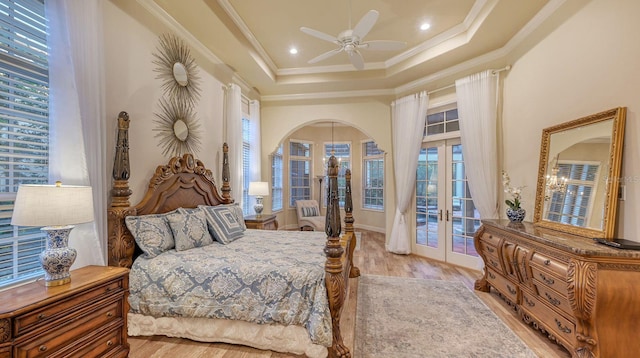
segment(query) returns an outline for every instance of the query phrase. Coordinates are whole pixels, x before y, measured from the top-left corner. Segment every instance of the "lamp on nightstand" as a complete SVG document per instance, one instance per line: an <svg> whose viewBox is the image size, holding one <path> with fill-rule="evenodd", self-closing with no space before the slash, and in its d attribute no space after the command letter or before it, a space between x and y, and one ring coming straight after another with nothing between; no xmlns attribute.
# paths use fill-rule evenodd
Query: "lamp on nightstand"
<svg viewBox="0 0 640 358"><path fill-rule="evenodd" d="M76 259L77 253L75 249L68 247L68 237L75 224L90 222L94 220L93 214L94 210L93 205L92 188L88 186L80 186L62 185L59 181L54 185L20 185L16 195L11 224L19 226L43 226L41 230L47 232L46 249L40 254L39 258L45 273L44 278L46 286L58 286L70 282L70 276L69 269Z"/></svg>
<svg viewBox="0 0 640 358"><path fill-rule="evenodd" d="M256 213L256 217L261 217L263 209L263 205L262 201L264 196L269 196L269 191L268 182L250 182L249 184L248 195L256 197L256 204L254 205L254 209Z"/></svg>

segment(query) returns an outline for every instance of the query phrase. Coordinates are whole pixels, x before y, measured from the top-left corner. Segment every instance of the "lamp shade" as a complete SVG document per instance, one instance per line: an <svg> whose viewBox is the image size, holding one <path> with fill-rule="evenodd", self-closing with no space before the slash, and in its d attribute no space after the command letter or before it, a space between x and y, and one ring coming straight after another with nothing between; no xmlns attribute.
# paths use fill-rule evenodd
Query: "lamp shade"
<svg viewBox="0 0 640 358"><path fill-rule="evenodd" d="M254 196L268 196L269 194L269 189L268 182L250 182L249 185L248 194Z"/></svg>
<svg viewBox="0 0 640 358"><path fill-rule="evenodd" d="M66 226L94 221L92 188L88 186L56 185L20 185L16 197L11 224L21 226Z"/></svg>

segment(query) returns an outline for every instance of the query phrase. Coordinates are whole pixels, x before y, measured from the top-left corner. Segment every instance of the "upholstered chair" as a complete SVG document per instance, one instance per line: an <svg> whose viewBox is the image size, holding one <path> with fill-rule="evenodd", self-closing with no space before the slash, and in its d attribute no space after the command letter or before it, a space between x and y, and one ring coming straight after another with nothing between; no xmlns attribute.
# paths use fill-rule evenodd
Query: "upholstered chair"
<svg viewBox="0 0 640 358"><path fill-rule="evenodd" d="M298 224L301 230L324 231L325 220L325 216L321 215L321 212L317 200L296 200L296 209Z"/></svg>

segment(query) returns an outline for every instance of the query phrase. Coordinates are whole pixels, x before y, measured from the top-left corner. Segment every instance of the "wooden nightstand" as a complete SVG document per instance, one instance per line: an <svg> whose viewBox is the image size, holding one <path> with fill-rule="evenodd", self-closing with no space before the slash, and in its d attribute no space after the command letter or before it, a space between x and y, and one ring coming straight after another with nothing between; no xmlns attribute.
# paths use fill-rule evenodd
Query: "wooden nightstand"
<svg viewBox="0 0 640 358"><path fill-rule="evenodd" d="M128 285L128 269L116 267L88 266L83 268L71 271L71 283L49 288L40 281L31 283L0 292L0 358L35 357L128 357L129 345L127 341Z"/></svg>
<svg viewBox="0 0 640 358"><path fill-rule="evenodd" d="M244 218L246 225L248 229L255 229L274 230L278 230L278 223L276 219L276 214L262 214L261 217L256 217L255 215L249 216Z"/></svg>

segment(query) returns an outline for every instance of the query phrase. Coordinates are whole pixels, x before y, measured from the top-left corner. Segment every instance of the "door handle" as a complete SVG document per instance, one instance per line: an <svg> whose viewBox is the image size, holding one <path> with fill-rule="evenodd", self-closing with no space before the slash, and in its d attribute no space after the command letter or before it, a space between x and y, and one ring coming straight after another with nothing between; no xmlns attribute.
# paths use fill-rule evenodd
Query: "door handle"
<svg viewBox="0 0 640 358"><path fill-rule="evenodd" d="M442 221L442 209L440 209L439 212L439 221Z"/></svg>
<svg viewBox="0 0 640 358"><path fill-rule="evenodd" d="M445 215L447 223L449 220L449 211L447 208L446 213L446 215Z"/></svg>

